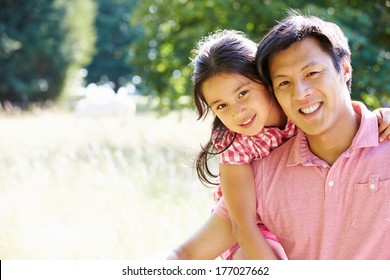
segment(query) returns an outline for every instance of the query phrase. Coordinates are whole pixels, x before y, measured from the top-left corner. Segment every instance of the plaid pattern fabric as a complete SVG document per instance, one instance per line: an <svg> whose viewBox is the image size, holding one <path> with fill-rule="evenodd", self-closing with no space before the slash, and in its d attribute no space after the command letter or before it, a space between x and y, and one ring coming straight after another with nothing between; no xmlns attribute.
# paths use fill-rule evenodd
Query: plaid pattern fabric
<svg viewBox="0 0 390 280"><path fill-rule="evenodd" d="M274 128L276 127L268 128L264 128L259 134L252 136L248 136L237 133L234 139L234 132L227 131L223 138L217 138L215 133L213 137L214 145L218 152L220 152L219 157L219 162L222 164L249 164L253 158L262 158L268 155L271 151L273 149L277 147L292 137L296 134L296 128L294 124L288 121L284 129Z"/></svg>

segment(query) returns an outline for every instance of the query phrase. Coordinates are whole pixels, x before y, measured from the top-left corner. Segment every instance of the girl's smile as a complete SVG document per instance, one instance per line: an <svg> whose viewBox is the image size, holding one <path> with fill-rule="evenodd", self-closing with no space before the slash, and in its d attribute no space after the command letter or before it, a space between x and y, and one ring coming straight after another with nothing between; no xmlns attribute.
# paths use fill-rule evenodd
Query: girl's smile
<svg viewBox="0 0 390 280"><path fill-rule="evenodd" d="M242 127L246 129L252 126L254 123L256 116L257 115L255 115L251 117L246 121L240 125Z"/></svg>

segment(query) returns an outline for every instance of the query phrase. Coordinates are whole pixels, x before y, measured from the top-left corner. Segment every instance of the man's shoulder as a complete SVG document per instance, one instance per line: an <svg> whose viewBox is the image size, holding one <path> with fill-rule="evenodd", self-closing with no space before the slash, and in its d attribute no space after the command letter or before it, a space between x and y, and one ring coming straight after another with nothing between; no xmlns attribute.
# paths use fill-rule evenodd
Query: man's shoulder
<svg viewBox="0 0 390 280"><path fill-rule="evenodd" d="M387 139L382 142L380 142L377 144L379 145L373 148L380 151L384 151L382 152L386 153L382 155L386 157L390 154L386 151L390 152L390 140Z"/></svg>

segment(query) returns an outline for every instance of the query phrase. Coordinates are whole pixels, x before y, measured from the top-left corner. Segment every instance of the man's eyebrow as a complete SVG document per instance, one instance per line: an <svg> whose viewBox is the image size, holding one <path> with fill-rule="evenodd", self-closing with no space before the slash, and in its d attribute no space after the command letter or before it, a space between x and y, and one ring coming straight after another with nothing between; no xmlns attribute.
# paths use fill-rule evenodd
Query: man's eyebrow
<svg viewBox="0 0 390 280"><path fill-rule="evenodd" d="M312 61L306 64L306 65L301 68L301 71L305 70L307 68L312 66L316 64L318 64L318 62L314 61Z"/></svg>
<svg viewBox="0 0 390 280"><path fill-rule="evenodd" d="M300 70L301 71L305 70L305 69L317 64L319 63L316 61L312 61L303 66ZM280 78L288 76L283 74L279 74L272 77L273 78Z"/></svg>

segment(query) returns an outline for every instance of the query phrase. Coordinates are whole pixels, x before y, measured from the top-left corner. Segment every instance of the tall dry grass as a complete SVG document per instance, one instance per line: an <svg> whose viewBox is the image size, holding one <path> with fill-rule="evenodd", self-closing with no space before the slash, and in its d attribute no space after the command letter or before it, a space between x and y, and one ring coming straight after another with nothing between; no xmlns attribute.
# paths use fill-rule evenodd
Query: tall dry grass
<svg viewBox="0 0 390 280"><path fill-rule="evenodd" d="M128 120L109 118L100 119L78 118L70 112L55 110L48 110L14 115L0 115L0 125L2 136L0 140L0 259L142 259L157 253L159 258L187 237L207 218L213 205L211 190L199 184L192 167L193 157L209 132L209 124L196 121L193 112L176 112L164 117L158 117L152 113L145 113Z"/></svg>

